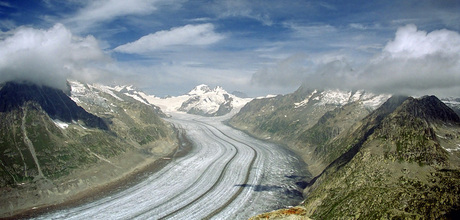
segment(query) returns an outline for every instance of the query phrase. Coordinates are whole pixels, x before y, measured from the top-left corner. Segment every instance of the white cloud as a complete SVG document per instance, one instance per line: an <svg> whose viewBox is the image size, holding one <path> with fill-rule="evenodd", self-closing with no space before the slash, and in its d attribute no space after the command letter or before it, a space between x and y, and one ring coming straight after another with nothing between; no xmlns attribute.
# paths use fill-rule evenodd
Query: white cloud
<svg viewBox="0 0 460 220"><path fill-rule="evenodd" d="M433 94L441 96L458 96L460 91L460 33L445 29L429 32L417 30L416 26L411 24L398 29L393 40L389 41L373 58L354 67L347 61L347 57L331 56L337 58L329 59L327 55L313 57L309 66L296 66L279 64L274 67L263 69L253 74L253 80L266 85L287 85L287 82L294 82L304 76L304 86L311 88L363 89L376 92L393 93L400 93L410 95L420 95Z"/></svg>
<svg viewBox="0 0 460 220"><path fill-rule="evenodd" d="M178 3L176 2L181 2L182 0L134 0L127 1L125 0L93 0L95 1L90 1L72 17L64 21L64 23L68 24L75 28L75 30L84 31L92 28L102 22L108 22L121 17L131 15L147 15L152 13L157 10L160 6L167 5L173 5Z"/></svg>
<svg viewBox="0 0 460 220"><path fill-rule="evenodd" d="M180 95L184 94L197 85L202 84L206 84L212 87L217 86L221 86L229 91L240 90L252 95L252 91L253 87L249 85L250 77L250 72L242 68L226 68L222 69L217 67L188 65L179 63L165 63L161 65L148 64L137 62L126 62L120 63L111 70L114 74L110 75L115 77L113 79L116 84L132 84L148 93L158 96L173 95Z"/></svg>
<svg viewBox="0 0 460 220"><path fill-rule="evenodd" d="M219 0L213 2L209 8L213 10L217 17L221 18L234 17L244 17L256 20L267 26L272 26L273 22L269 15L266 11L262 10L263 6L268 6L267 2L263 1L259 2L260 1L233 0Z"/></svg>
<svg viewBox="0 0 460 220"><path fill-rule="evenodd" d="M156 0L151 1L137 0L130 1L116 0L99 0L97 1L93 1L80 11L73 19L80 21L85 21L98 22L112 19L116 17L132 14L146 14L157 9L153 4Z"/></svg>
<svg viewBox="0 0 460 220"><path fill-rule="evenodd" d="M348 25L351 26L349 27L360 30L364 30L368 29L365 25L358 23L352 23Z"/></svg>
<svg viewBox="0 0 460 220"><path fill-rule="evenodd" d="M357 23L350 23L348 26L353 29L359 30L362 31L371 30L375 30L382 29L382 26L378 23L369 24Z"/></svg>
<svg viewBox="0 0 460 220"><path fill-rule="evenodd" d="M132 14L146 14L157 9L153 4L157 1L134 0L130 1L116 0L99 0L97 1L91 1L91 3L81 10L79 14L73 19L83 21L88 21L97 22L112 19L112 18Z"/></svg>
<svg viewBox="0 0 460 220"><path fill-rule="evenodd" d="M90 66L97 62L109 60L108 58L99 47L97 40L92 36L83 37L75 36L63 24L57 24L48 30L36 29L25 27L20 27L13 31L13 34L0 42L0 82L16 80L24 81L28 81L61 89L66 89L66 79L70 77L78 79L84 79L88 77L94 78L94 71L90 71Z"/></svg>
<svg viewBox="0 0 460 220"><path fill-rule="evenodd" d="M191 25L187 25L180 27L176 27L166 31L159 31L155 33L147 35L142 37L136 41L125 44L117 47L113 50L120 52L138 54L148 53L154 51L158 50L165 49L172 46L180 46L207 45L215 43L224 38L224 36L215 32L214 31L214 26L208 22L207 24Z"/></svg>
<svg viewBox="0 0 460 220"><path fill-rule="evenodd" d="M418 31L416 25L410 24L398 29L394 40L388 43L383 50L385 56L389 55L393 58L421 58L434 55L455 56L459 54L460 50L460 35L456 32L443 29L444 30L437 30L429 33L419 30Z"/></svg>
<svg viewBox="0 0 460 220"><path fill-rule="evenodd" d="M318 25L304 26L293 23L285 22L283 25L288 28L292 29L294 32L294 37L303 38L303 39L307 38L318 37L323 37L338 32L337 28L334 27L330 25Z"/></svg>
<svg viewBox="0 0 460 220"><path fill-rule="evenodd" d="M10 30L16 28L16 25L14 21L9 19L3 19L5 20L0 20L0 30L3 29Z"/></svg>
<svg viewBox="0 0 460 220"><path fill-rule="evenodd" d="M391 92L397 92L417 95L421 95L428 91L432 92L438 90L448 90L453 91L457 90L457 94L439 94L442 95L457 95L460 90L460 33L444 29L440 30L436 30L429 33L417 29L415 25L411 24L399 28L396 33L395 39L389 42L383 49L381 54L374 59L364 68L359 81L365 86L378 91Z"/></svg>

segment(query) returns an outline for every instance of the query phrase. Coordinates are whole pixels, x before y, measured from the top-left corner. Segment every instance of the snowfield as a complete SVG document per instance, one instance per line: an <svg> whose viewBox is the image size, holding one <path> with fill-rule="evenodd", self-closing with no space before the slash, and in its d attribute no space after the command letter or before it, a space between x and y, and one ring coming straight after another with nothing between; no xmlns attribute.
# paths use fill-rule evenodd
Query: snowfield
<svg viewBox="0 0 460 220"><path fill-rule="evenodd" d="M171 113L172 117L168 120L176 126L185 130L189 139L193 144L193 148L189 154L183 157L173 158L167 166L131 188L86 204L72 208L58 211L39 217L38 219L174 219L244 219L257 214L297 204L302 201L302 190L297 184L312 177L303 176L306 172L300 159L284 148L252 138L241 132L226 126L221 122L227 117L215 118L209 118L180 113Z"/></svg>
<svg viewBox="0 0 460 220"><path fill-rule="evenodd" d="M326 105L343 106L352 102L360 101L365 107L375 111L378 107L382 104L392 96L388 94L375 94L363 91L364 90L352 91L347 91L336 89L334 90L326 90L319 93L316 89L302 101L294 104L294 108L298 108L306 106L310 101L318 101L314 105L322 106Z"/></svg>

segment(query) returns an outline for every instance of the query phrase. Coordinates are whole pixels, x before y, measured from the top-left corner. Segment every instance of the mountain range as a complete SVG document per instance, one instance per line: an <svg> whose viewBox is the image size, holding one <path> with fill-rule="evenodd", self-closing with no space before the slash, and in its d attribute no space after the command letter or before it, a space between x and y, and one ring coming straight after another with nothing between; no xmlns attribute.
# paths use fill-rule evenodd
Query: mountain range
<svg viewBox="0 0 460 220"><path fill-rule="evenodd" d="M316 177L308 182L304 191L305 201L299 207L262 214L252 219L259 219L275 217L289 218L336 219L399 219L403 218L414 219L452 219L459 214L460 200L460 118L451 108L434 96L416 98L401 96L375 95L360 91L355 92L334 90L317 91L301 87L294 93L268 99L254 100L249 103L237 114L229 120L229 124L252 135L279 143L293 150L303 158L307 165L307 169Z"/></svg>
<svg viewBox="0 0 460 220"><path fill-rule="evenodd" d="M142 93L138 93L140 97L146 100L150 103L158 106L165 112L171 112L178 111L193 114L211 117L214 116L222 116L232 112L236 112L247 103L253 99L249 98L241 98L235 95L229 93L222 88L218 86L212 89L208 85L201 84L192 89L191 91L184 95L164 98L160 98Z"/></svg>
<svg viewBox="0 0 460 220"><path fill-rule="evenodd" d="M390 95L380 94L380 95L359 91L324 90L323 91L306 89L301 86L298 90L291 94L277 96L272 98L256 99L250 102L240 110L241 111L229 120L230 125L247 132L254 136L288 146L293 149L306 161L308 161L309 170L313 175L317 175L327 164L340 155L344 151L338 151L333 153L322 151L321 146L328 140L340 135L345 135L353 125L378 107L390 97Z"/></svg>
<svg viewBox="0 0 460 220"><path fill-rule="evenodd" d="M292 94L254 98L241 98L227 92L221 87L210 88L206 85L199 85L185 95L161 98L146 94L133 86L111 86L68 81L68 89L64 91L23 82L8 82L0 85L0 169L0 192L3 199L0 203L0 216L10 216L22 210L44 207L74 198L81 192L90 192L97 187L126 176L134 170L142 170L149 164L173 153L178 145L178 132L162 119L174 111L211 117L229 115L228 124L253 136L282 145L296 152L307 164L306 169L315 177L299 184L303 186L305 201L297 207L262 214L253 219L272 217L327 219L425 218L434 219L453 219L460 214L460 121L459 114L460 100L456 98L439 99L435 96L413 97L375 94L360 90L348 91L333 89L310 89L302 86Z"/></svg>

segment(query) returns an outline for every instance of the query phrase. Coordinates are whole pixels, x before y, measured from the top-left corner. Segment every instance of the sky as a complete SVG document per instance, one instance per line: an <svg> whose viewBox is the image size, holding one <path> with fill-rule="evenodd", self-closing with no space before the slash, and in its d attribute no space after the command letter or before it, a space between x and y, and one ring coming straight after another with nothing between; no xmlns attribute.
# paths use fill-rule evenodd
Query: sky
<svg viewBox="0 0 460 220"><path fill-rule="evenodd" d="M109 85L131 84L150 94L158 96L185 94L197 85L221 86L228 91L241 91L252 97L270 94L284 94L293 92L301 85L313 89L363 89L378 93L449 96L460 97L460 0L403 0L349 1L327 0L321 1L299 0L70 0L32 0L10 1L0 0L0 82L15 80L29 81L62 89L66 87L66 79L73 79L91 83L101 83Z"/></svg>

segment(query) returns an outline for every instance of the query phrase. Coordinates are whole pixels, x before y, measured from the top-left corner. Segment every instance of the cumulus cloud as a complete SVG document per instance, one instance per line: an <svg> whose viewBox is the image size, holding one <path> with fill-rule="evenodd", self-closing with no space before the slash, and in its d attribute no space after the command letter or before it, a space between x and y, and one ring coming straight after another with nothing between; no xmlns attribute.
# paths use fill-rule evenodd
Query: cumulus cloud
<svg viewBox="0 0 460 220"><path fill-rule="evenodd" d="M388 92L398 92L412 94L422 94L427 91L442 90L460 91L460 33L444 29L440 30L436 30L429 33L421 30L417 30L416 26L411 24L399 28L396 33L395 39L387 43L380 54L369 62L363 69L358 82L364 86L377 91Z"/></svg>
<svg viewBox="0 0 460 220"><path fill-rule="evenodd" d="M403 59L420 58L437 55L452 57L453 56L458 56L460 49L460 37L459 33L445 29L441 30L438 30L428 33L426 31L418 30L416 26L410 23L409 25L399 28L396 33L395 39L387 44L383 50L382 56L388 56L392 58L401 58Z"/></svg>
<svg viewBox="0 0 460 220"><path fill-rule="evenodd" d="M25 27L20 27L13 31L12 35L0 41L0 82L11 81L28 81L39 84L61 89L66 89L66 78L73 78L82 80L95 77L95 71L91 71L90 66L102 61L106 61L109 59L100 48L97 41L93 36L81 37L73 35L63 24L57 24L47 30L37 29Z"/></svg>
<svg viewBox="0 0 460 220"><path fill-rule="evenodd" d="M163 31L159 31L155 33L147 35L142 37L136 41L125 44L113 49L118 52L137 54L147 53L158 50L165 49L172 46L188 46L207 45L215 43L224 38L224 36L215 32L214 31L214 26L209 23L204 24L192 25L191 24L180 27L176 27L169 30Z"/></svg>
<svg viewBox="0 0 460 220"><path fill-rule="evenodd" d="M354 67L345 59L338 59L293 70L294 74L289 72L291 67L284 67L280 65L271 72L266 70L260 71L253 74L253 78L262 83L269 84L269 82L280 84L287 82L294 82L296 77L306 75L303 85L310 88L363 89L376 92L393 93L400 93L410 95L419 95L432 94L446 96L460 96L460 33L445 29L429 32L418 30L415 25L411 24L399 28L396 32L394 39L388 42L379 53L363 64ZM295 79L282 79L291 77Z"/></svg>

